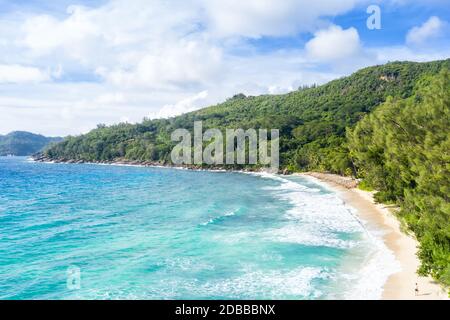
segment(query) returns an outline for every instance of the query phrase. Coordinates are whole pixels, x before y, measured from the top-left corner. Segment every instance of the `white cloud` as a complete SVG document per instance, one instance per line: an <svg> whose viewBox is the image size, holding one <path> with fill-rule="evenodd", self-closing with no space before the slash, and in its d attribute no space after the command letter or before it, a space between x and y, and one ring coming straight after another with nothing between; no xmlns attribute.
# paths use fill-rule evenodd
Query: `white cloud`
<svg viewBox="0 0 450 320"><path fill-rule="evenodd" d="M121 104L125 103L126 101L125 95L122 93L107 93L101 95L95 99L95 103L98 104L104 105Z"/></svg>
<svg viewBox="0 0 450 320"><path fill-rule="evenodd" d="M23 35L22 45L38 56L59 53L88 65L96 65L114 62L122 56L133 52L156 48L163 40L167 41L176 40L190 32L195 30L198 8L190 8L185 2L177 0L169 3L159 0L135 0L131 2L123 0L112 0L97 8L89 8L81 6L72 6L68 8L66 17L61 19L47 14L27 17L21 28Z"/></svg>
<svg viewBox="0 0 450 320"><path fill-rule="evenodd" d="M424 23L420 26L415 27L410 30L407 35L406 40L408 44L416 45L420 45L441 35L443 31L444 26L444 22L437 17L436 16L432 16Z"/></svg>
<svg viewBox="0 0 450 320"><path fill-rule="evenodd" d="M306 49L309 56L313 59L321 61L329 61L350 58L360 53L361 47L358 31L354 27L344 30L339 26L333 25L327 29L321 30L315 33L313 38L306 45Z"/></svg>
<svg viewBox="0 0 450 320"><path fill-rule="evenodd" d="M173 105L166 105L157 112L149 116L152 118L166 118L176 116L185 113L193 111L201 107L200 103L206 99L208 95L208 91L203 91L191 97L186 98Z"/></svg>
<svg viewBox="0 0 450 320"><path fill-rule="evenodd" d="M412 49L408 46L400 45L402 46L382 47L375 48L368 50L373 57L375 62L380 63L386 63L390 61L408 61L425 62L429 61L438 60L448 59L450 56L450 47L444 48L437 51L432 48L426 48L423 50L418 50Z"/></svg>
<svg viewBox="0 0 450 320"><path fill-rule="evenodd" d="M295 89L292 85L287 87L283 87L276 85L271 85L273 86L269 86L268 91L269 94L281 94L296 90Z"/></svg>
<svg viewBox="0 0 450 320"><path fill-rule="evenodd" d="M18 84L23 83L31 83L29 82L36 83L50 80L48 73L42 71L37 68L18 65L0 65L0 84L5 83L14 83Z"/></svg>
<svg viewBox="0 0 450 320"><path fill-rule="evenodd" d="M136 59L136 64L131 68L122 67L116 68L110 71L106 70L97 71L107 80L115 85L132 87L135 86L159 88L185 86L199 84L210 81L213 78L221 71L222 59L222 50L212 45L193 40L186 41L182 40L177 42L165 43L150 53L148 53Z"/></svg>
<svg viewBox="0 0 450 320"><path fill-rule="evenodd" d="M204 0L204 4L207 14L207 22L213 32L221 36L242 36L256 38L263 36L279 36L292 35L304 31L312 31L319 25L323 24L322 18L329 16L335 16L352 9L359 3L365 2L360 0L342 0L338 1L320 0L311 1L307 0L285 0L281 1L277 0L229 0L225 1L221 0Z"/></svg>

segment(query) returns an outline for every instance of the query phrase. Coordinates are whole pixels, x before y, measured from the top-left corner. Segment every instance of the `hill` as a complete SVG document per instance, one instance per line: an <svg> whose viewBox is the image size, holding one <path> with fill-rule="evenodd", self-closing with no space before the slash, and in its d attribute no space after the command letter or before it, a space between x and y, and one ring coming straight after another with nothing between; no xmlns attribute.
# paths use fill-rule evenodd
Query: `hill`
<svg viewBox="0 0 450 320"><path fill-rule="evenodd" d="M450 60L425 63L397 62L363 69L348 77L336 80L319 87L305 88L283 95L268 95L249 97L240 94L220 104L172 118L152 120L146 119L140 124L119 124L108 127L101 125L87 134L68 138L63 142L49 149L45 155L52 159L67 159L87 161L114 161L118 159L132 161L170 163L170 153L174 145L170 140L170 134L177 128L193 129L193 122L202 120L204 129L217 128L223 130L227 128L251 128L280 129L280 151L281 167L292 171L311 170L331 171L342 174L356 173L345 145L346 128L352 128L356 123L382 103L390 96L404 98L411 96L417 81L423 76L436 74L445 66L450 66Z"/></svg>
<svg viewBox="0 0 450 320"><path fill-rule="evenodd" d="M57 137L47 137L27 132L20 131L16 131L8 134L4 136L0 135L0 156L14 155L17 156L28 156L41 151L50 144L60 142L64 139Z"/></svg>

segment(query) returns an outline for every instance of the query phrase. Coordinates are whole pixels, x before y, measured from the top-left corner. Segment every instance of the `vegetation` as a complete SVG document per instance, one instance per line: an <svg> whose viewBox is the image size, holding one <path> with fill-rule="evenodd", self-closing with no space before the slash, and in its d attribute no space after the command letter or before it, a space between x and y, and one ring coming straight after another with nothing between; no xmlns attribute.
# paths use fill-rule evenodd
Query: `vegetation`
<svg viewBox="0 0 450 320"><path fill-rule="evenodd" d="M120 124L108 127L103 125L85 135L69 138L45 151L45 156L54 159L64 159L88 161L105 161L124 160L169 163L170 153L174 145L170 140L170 133L177 128L193 129L194 121L203 121L203 129L214 128L260 128L280 130L280 152L281 168L296 171L317 170L357 176L363 178L362 188L379 190L376 196L379 201L396 202L401 208L400 215L420 242L421 275L430 274L443 283L450 285L450 209L449 198L450 190L449 79L450 60L425 63L398 62L363 69L348 77L336 80L322 86L302 87L298 91L283 95L269 95L250 97L239 94L221 104L172 118L153 120L146 119L140 124Z"/></svg>
<svg viewBox="0 0 450 320"><path fill-rule="evenodd" d="M0 136L0 156L14 155L19 156L28 156L40 151L49 145L49 144L59 142L63 140L62 138L50 138L39 135L33 134L28 132L24 132L16 131L17 132L12 132L5 136Z"/></svg>
<svg viewBox="0 0 450 320"><path fill-rule="evenodd" d="M422 262L419 273L423 275L429 275L450 286L450 130L450 72L444 69L438 76L428 77L419 82L415 94L407 99L391 98L385 103L357 124L356 128L348 133L349 148L359 174L367 185L379 191L376 195L377 199L384 202L393 201L400 205L401 209L399 214L416 236L420 243L419 256Z"/></svg>
<svg viewBox="0 0 450 320"><path fill-rule="evenodd" d="M170 153L174 145L170 140L170 134L176 127L192 130L194 121L202 120L204 129L213 128L251 128L280 129L280 152L281 166L293 171L308 170L330 171L342 174L349 174L355 171L345 145L346 128L352 127L362 118L391 96L403 98L411 96L417 79L426 74L436 74L445 65L450 65L448 60L428 63L414 63L400 62L364 69L348 77L336 80L322 86L306 88L284 95L268 95L253 97L239 94L221 104L172 118L155 120L144 119L143 123L135 124L123 123L108 127L103 125L85 135L68 138L62 143L49 149L46 153L48 157L89 161L110 161L121 159L136 161L158 161L167 164L170 160Z"/></svg>

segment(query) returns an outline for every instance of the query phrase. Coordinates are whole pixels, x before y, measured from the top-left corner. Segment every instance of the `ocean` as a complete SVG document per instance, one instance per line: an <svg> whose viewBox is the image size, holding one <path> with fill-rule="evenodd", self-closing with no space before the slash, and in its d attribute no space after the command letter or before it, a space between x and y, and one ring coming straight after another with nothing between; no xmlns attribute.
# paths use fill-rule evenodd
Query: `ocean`
<svg viewBox="0 0 450 320"><path fill-rule="evenodd" d="M194 171L177 169L81 164L61 164L35 163L23 157L2 157L0 161L0 299L354 299L381 299L383 283L398 267L394 256L383 243L381 233L362 220L331 190L316 181L301 177L225 172Z"/></svg>

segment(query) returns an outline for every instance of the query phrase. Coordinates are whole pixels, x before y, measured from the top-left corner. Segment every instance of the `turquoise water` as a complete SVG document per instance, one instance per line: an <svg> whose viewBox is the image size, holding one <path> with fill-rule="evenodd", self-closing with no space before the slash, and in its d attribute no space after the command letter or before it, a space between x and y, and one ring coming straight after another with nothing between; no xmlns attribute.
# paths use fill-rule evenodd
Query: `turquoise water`
<svg viewBox="0 0 450 320"><path fill-rule="evenodd" d="M259 175L223 172L204 172L159 168L33 163L24 158L0 158L0 299L289 299L378 298L388 273L389 253L378 239L333 192L314 182L298 177L287 178L265 174ZM67 286L68 268L80 269L79 287Z"/></svg>

